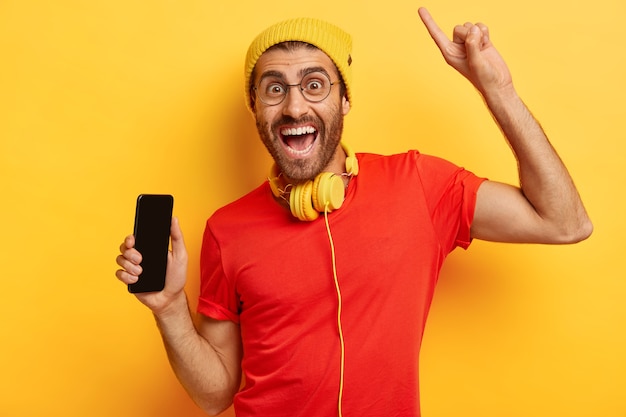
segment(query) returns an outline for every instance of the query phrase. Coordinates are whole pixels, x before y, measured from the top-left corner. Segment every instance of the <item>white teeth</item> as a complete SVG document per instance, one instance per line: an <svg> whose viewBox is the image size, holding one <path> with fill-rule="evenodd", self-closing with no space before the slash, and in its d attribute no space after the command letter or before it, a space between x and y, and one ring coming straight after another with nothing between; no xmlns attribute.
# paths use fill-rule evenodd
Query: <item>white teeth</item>
<svg viewBox="0 0 626 417"><path fill-rule="evenodd" d="M306 127L290 128L285 128L281 130L281 134L285 136L298 136L306 134L312 134L316 132L315 128L311 126L304 126Z"/></svg>

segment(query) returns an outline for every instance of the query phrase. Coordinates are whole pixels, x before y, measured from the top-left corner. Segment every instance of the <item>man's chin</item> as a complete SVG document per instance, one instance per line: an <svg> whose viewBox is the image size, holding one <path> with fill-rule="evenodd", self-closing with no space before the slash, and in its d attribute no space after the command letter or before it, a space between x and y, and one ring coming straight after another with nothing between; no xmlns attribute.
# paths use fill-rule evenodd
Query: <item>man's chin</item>
<svg viewBox="0 0 626 417"><path fill-rule="evenodd" d="M284 177L294 184L303 183L316 177L324 167L320 167L319 161L311 158L299 158L295 159L289 158L282 158L276 162Z"/></svg>

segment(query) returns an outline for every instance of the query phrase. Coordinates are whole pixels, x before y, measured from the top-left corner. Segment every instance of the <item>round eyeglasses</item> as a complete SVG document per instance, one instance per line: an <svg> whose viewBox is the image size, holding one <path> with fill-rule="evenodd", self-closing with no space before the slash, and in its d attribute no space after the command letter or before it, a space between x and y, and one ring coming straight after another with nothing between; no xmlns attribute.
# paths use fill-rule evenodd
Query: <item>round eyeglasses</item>
<svg viewBox="0 0 626 417"><path fill-rule="evenodd" d="M257 96L265 105L274 106L283 102L289 91L292 87L298 87L304 97L307 101L316 103L324 100L329 96L332 86L341 82L340 80L332 82L327 74L319 71L315 71L307 74L303 77L300 83L296 84L285 84L280 77L269 75L264 76L254 88Z"/></svg>

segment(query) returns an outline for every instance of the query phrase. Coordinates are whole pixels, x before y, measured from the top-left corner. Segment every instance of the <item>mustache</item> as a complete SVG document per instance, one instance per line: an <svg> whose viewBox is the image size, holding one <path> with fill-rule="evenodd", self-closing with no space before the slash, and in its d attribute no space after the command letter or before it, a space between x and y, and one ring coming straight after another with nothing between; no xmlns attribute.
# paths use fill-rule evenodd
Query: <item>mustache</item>
<svg viewBox="0 0 626 417"><path fill-rule="evenodd" d="M318 130L323 129L323 123L316 117L310 115L306 115L302 117L298 118L294 118L290 116L285 116L285 115L280 118L272 123L272 130L275 130L281 126L288 125L308 124L309 123L315 125Z"/></svg>

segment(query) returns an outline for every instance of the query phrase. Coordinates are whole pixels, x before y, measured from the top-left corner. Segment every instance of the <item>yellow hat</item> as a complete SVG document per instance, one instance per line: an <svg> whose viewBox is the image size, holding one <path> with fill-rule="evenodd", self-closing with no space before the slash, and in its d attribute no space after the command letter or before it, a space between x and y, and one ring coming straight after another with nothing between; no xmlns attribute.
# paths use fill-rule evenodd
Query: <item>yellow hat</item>
<svg viewBox="0 0 626 417"><path fill-rule="evenodd" d="M327 54L335 64L340 73L347 92L348 99L352 104L351 87L351 64L352 60L351 56L352 40L351 36L338 27L326 22L312 18L296 18L277 23L259 34L251 44L246 55L245 68L245 89L246 103L249 108L251 104L250 90L251 86L251 75L260 56L273 45L288 41L300 41L312 44Z"/></svg>

